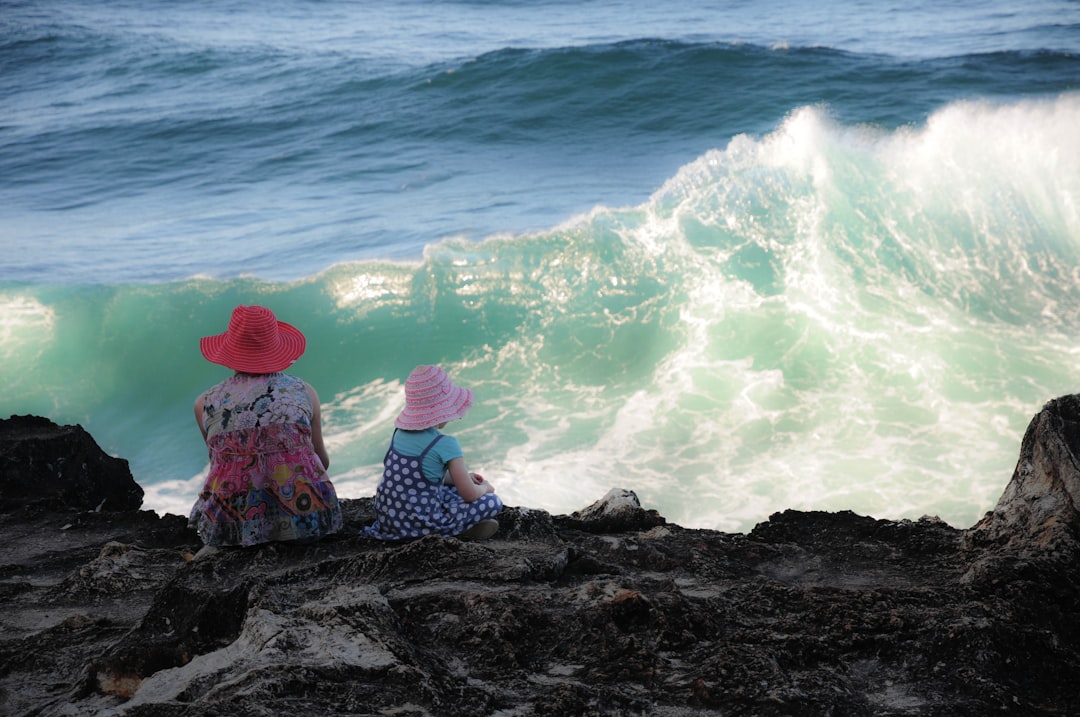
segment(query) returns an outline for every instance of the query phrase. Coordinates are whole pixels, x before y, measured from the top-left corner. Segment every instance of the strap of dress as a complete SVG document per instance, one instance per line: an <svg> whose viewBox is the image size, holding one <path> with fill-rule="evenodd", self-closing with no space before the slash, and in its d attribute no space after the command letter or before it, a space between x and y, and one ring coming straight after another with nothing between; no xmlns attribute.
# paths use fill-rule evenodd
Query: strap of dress
<svg viewBox="0 0 1080 717"><path fill-rule="evenodd" d="M426 455L437 442L445 436L440 433L427 445L418 457L421 463ZM396 450L394 446L394 440L396 437L399 429L395 428L390 443L387 453L387 455Z"/></svg>
<svg viewBox="0 0 1080 717"><path fill-rule="evenodd" d="M441 433L435 437L422 452L419 457L422 462L426 455L437 442L445 436Z"/></svg>

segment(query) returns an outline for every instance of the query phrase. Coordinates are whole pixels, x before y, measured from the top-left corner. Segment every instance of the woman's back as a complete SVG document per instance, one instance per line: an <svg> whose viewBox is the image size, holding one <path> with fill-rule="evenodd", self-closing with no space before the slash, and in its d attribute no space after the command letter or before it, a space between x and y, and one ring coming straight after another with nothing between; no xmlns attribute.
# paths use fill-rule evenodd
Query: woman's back
<svg viewBox="0 0 1080 717"><path fill-rule="evenodd" d="M294 423L310 428L313 409L305 383L299 378L281 373L260 375L236 374L206 391L203 395L203 419L208 441L221 433L270 425Z"/></svg>

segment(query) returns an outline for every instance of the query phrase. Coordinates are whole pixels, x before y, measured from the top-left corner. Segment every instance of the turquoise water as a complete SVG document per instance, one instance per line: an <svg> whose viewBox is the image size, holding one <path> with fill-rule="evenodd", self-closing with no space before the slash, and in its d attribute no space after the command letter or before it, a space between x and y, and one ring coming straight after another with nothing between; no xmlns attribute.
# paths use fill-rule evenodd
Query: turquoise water
<svg viewBox="0 0 1080 717"><path fill-rule="evenodd" d="M335 484L345 497L372 495L406 374L417 363L438 362L477 393L476 405L452 430L507 503L569 513L620 485L679 524L742 531L781 508L848 510L892 519L933 514L964 528L992 507L1011 475L1025 426L1044 401L1075 389L1080 360L1073 337L1080 307L1080 114L1078 10L1070 3L1036 4L1023 13L955 6L895 7L883 18L795 3L765 24L750 6L720 13L703 3L658 16L628 3L279 4L275 15L248 3L110 6L58 2L10 5L0 59L0 243L0 413L34 413L85 426L105 449L129 460L153 510L186 513L205 469L205 451L190 412L196 394L225 376L198 354L198 337L221 331L237 303L263 303L307 333L309 350L294 369L320 392ZM932 8L938 32L923 29Z"/></svg>

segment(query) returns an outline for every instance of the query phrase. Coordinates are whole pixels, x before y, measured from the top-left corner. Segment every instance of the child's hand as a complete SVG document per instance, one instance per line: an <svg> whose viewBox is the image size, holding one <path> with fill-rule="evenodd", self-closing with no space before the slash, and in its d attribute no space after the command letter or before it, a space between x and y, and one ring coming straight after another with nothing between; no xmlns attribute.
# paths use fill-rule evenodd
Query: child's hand
<svg viewBox="0 0 1080 717"><path fill-rule="evenodd" d="M486 482L482 475L475 473L470 473L470 476L474 484L483 488L481 495L493 493L496 491L489 482Z"/></svg>

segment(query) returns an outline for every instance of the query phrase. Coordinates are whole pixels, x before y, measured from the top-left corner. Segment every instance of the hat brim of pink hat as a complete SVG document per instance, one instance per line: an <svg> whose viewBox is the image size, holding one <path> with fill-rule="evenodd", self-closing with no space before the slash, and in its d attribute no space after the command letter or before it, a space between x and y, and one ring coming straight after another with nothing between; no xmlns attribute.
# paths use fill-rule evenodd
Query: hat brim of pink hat
<svg viewBox="0 0 1080 717"><path fill-rule="evenodd" d="M275 346L254 354L235 351L228 342L229 332L201 338L200 349L204 357L209 361L243 373L262 374L276 373L284 370L294 363L304 353L306 346L306 339L302 332L286 322L278 321L278 340Z"/></svg>
<svg viewBox="0 0 1080 717"><path fill-rule="evenodd" d="M421 413L416 413L407 405L395 420L395 427L404 430L425 430L463 417L467 412L473 403L474 395L472 390L453 385L454 391L443 401L436 406L427 408Z"/></svg>

